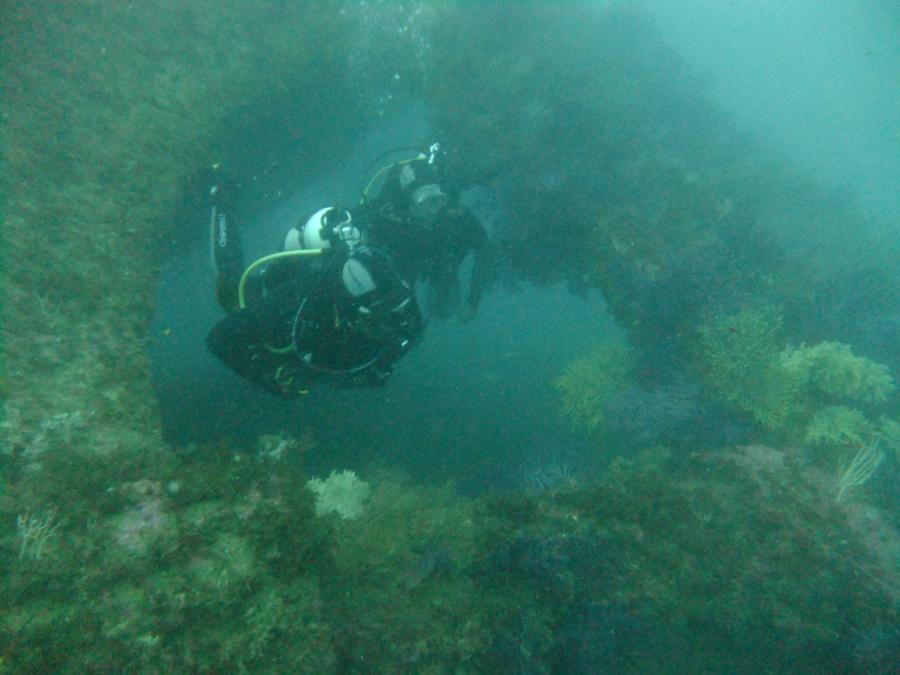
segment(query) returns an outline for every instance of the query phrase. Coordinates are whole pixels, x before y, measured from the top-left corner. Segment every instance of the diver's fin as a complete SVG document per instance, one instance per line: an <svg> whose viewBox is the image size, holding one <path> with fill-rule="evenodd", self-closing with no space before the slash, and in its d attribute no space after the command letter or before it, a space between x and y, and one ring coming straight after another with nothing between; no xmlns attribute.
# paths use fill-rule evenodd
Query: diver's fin
<svg viewBox="0 0 900 675"><path fill-rule="evenodd" d="M210 211L210 255L215 277L217 301L227 311L232 311L238 307L238 288L243 269L243 256L237 229L232 219L221 206L221 191L218 184L214 184L209 191L212 203Z"/></svg>

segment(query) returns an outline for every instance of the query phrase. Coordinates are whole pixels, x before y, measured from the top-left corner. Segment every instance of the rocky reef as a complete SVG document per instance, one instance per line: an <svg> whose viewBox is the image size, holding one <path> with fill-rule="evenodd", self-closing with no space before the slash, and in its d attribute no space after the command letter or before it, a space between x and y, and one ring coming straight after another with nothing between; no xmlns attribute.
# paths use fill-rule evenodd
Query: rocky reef
<svg viewBox="0 0 900 675"><path fill-rule="evenodd" d="M387 472L353 480L354 518L316 507L317 496L303 471L303 447L281 458L220 447L161 453L145 466L105 468L61 452L48 452L37 469L26 456L5 459L0 512L4 522L19 521L0 538L4 612L0 625L3 673L57 670L164 672L196 670L331 672L363 669L480 672L714 671L767 669L772 672L855 672L862 660L887 660L898 644L882 628L896 624L900 585L896 567L900 538L878 510L858 500L835 501L836 480L798 452L757 445L682 455L660 448L615 461L595 481L566 483L525 495L462 498L450 488L415 486ZM65 504L53 512L20 513L23 504Z"/></svg>
<svg viewBox="0 0 900 675"><path fill-rule="evenodd" d="M898 281L896 244L880 241L860 209L736 132L632 3L491 3L475 23L469 3L254 2L13 2L0 6L3 223L0 404L0 672L890 672L899 655L896 493L883 477L897 470ZM453 172L488 187L503 202L507 231L498 243L512 279L601 290L629 345L576 360L558 383L575 426L602 438L607 468L576 480L550 480L525 494L460 496L450 486L416 485L374 468L344 481L338 509L319 503L304 461L308 440L261 441L264 447L171 447L161 434L146 348L160 262L178 230L173 223L212 165L251 170L270 163L270 150L287 146L307 165L339 161L362 123L399 93L422 98L442 137ZM873 448L883 466L837 500L854 453Z"/></svg>

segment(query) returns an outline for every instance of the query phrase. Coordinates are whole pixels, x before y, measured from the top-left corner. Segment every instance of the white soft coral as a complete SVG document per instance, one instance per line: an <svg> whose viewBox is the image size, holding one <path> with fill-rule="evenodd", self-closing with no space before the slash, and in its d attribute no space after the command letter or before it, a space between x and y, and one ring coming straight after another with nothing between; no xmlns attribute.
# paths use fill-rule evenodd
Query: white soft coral
<svg viewBox="0 0 900 675"><path fill-rule="evenodd" d="M368 484L358 478L353 471L346 470L341 472L332 471L328 478L324 480L315 478L308 481L305 486L315 494L315 510L317 515L324 515L330 513L337 513L342 519L354 519L363 514L365 502L370 492Z"/></svg>

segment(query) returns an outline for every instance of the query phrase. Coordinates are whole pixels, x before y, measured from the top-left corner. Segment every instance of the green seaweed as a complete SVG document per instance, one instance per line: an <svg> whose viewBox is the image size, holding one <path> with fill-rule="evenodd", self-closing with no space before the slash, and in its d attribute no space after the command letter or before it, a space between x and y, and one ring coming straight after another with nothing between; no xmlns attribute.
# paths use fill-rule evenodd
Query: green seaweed
<svg viewBox="0 0 900 675"><path fill-rule="evenodd" d="M622 342L596 346L589 354L577 359L568 365L563 373L556 381L555 385L562 395L562 414L569 419L574 427L601 437L608 422L606 408L611 398L628 385L634 361L633 351Z"/></svg>
<svg viewBox="0 0 900 675"><path fill-rule="evenodd" d="M805 436L805 442L810 445L828 447L843 447L847 446L860 447L868 443L873 435L875 427L861 411L843 406L827 406L816 412L813 416L808 425Z"/></svg>
<svg viewBox="0 0 900 675"><path fill-rule="evenodd" d="M739 410L750 413L757 422L767 429L777 429L786 423L792 411L792 405L803 381L801 376L785 368L779 358L782 347L782 320L780 311L773 307L746 308L736 313L711 318L698 329L701 364L699 368L704 379L724 400Z"/></svg>
<svg viewBox="0 0 900 675"><path fill-rule="evenodd" d="M803 381L807 386L818 394L829 399L866 404L874 404L884 402L896 387L887 367L864 357L854 354L850 346L836 342L825 342L812 346L804 346L794 349L787 349L782 356L782 363L785 368Z"/></svg>

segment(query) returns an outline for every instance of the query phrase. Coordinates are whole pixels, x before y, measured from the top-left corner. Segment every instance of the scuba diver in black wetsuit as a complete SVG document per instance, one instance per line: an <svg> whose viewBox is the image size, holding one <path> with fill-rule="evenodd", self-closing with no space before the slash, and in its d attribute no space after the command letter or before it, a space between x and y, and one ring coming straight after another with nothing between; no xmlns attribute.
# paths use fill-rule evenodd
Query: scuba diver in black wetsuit
<svg viewBox="0 0 900 675"><path fill-rule="evenodd" d="M321 380L338 387L373 387L383 385L392 374L394 363L412 347L424 327L412 284L399 274L390 255L382 249L364 242L348 211L338 208L321 209L288 235L284 251L257 260L244 271L235 227L217 199L218 188L214 187L211 220L212 257L217 276L217 295L220 305L231 313L217 323L206 338L210 351L238 374L272 394L289 397L305 394L313 383Z"/></svg>
<svg viewBox="0 0 900 675"><path fill-rule="evenodd" d="M244 271L237 234L221 205L221 189L213 188L214 205L211 216L211 239L219 303L231 314L214 327L206 341L211 351L237 373L273 393L288 396L305 392L312 382L323 379L339 387L377 386L386 382L396 361L409 350L419 336L424 325L412 281L421 279L431 285L434 315L445 316L459 306L458 267L471 251L474 255L472 279L462 318L471 318L490 276L488 237L475 218L462 207L434 163L439 149L436 143L427 152L381 169L363 192L362 202L351 211L333 206L320 209L288 231L282 252L260 259ZM372 184L384 174L381 190L373 199L367 196Z"/></svg>
<svg viewBox="0 0 900 675"><path fill-rule="evenodd" d="M459 191L440 166L440 146L436 143L410 159L394 163L379 171L363 191L361 205L354 210L354 218L360 222L368 240L386 248L395 256L398 266L409 279L425 281L429 289L429 314L441 318L457 313L463 321L473 318L483 293L494 277L493 253L489 238L478 220L459 201ZM470 253L474 256L467 298L461 303L458 271L463 261ZM372 187L384 175L381 190L373 197L368 196Z"/></svg>

